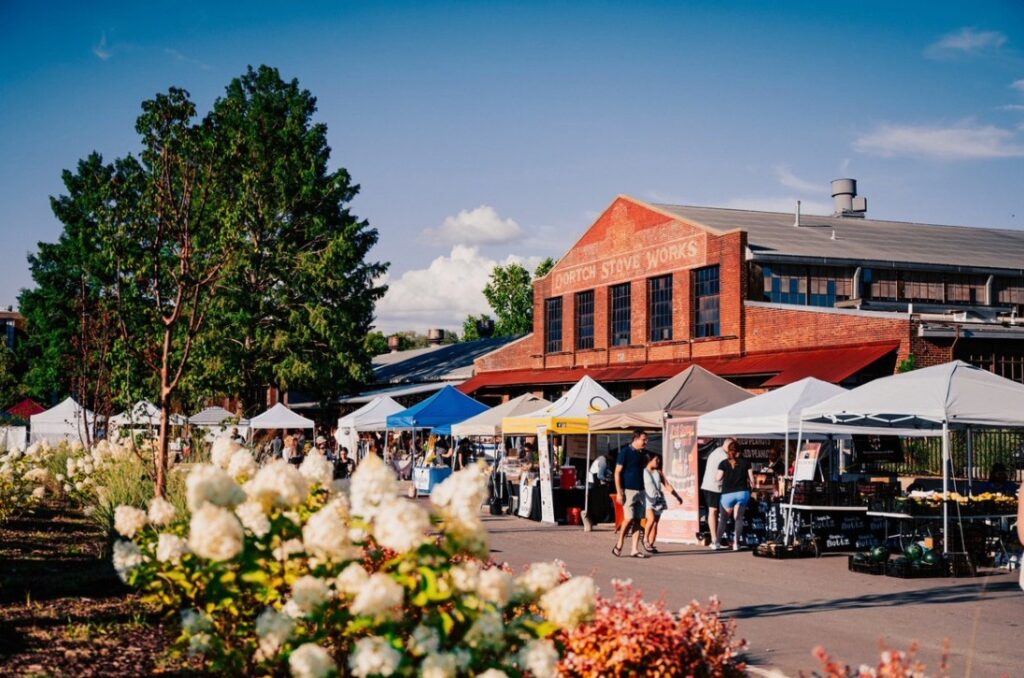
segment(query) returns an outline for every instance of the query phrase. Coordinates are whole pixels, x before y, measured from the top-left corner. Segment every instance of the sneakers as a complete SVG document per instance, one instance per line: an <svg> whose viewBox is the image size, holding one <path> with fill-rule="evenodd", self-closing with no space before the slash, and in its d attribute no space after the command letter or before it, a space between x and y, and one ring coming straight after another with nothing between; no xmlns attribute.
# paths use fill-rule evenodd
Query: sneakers
<svg viewBox="0 0 1024 678"><path fill-rule="evenodd" d="M732 550L735 552L740 550L740 545L738 542L734 542L732 546Z"/></svg>
<svg viewBox="0 0 1024 678"><path fill-rule="evenodd" d="M721 550L722 546L719 543L715 542L710 545L710 548L715 551Z"/></svg>

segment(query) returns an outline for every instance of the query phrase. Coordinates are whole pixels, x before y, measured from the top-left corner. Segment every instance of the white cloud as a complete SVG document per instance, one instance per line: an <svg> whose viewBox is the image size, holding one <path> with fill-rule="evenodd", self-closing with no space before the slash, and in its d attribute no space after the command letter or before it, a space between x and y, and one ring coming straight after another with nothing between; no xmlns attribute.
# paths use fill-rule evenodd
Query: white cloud
<svg viewBox="0 0 1024 678"><path fill-rule="evenodd" d="M968 26L955 32L945 35L926 49L925 54L928 58L941 59L965 55L972 55L995 51L1001 48L1007 41L1007 35L997 31L983 31Z"/></svg>
<svg viewBox="0 0 1024 678"><path fill-rule="evenodd" d="M113 54L112 50L108 46L106 33L105 32L101 34L101 36L99 43L93 46L92 51L95 56L101 60L105 61L111 58Z"/></svg>
<svg viewBox="0 0 1024 678"><path fill-rule="evenodd" d="M786 165L778 165L773 168L779 183L788 188L805 193L822 194L826 189L825 185L798 178Z"/></svg>
<svg viewBox="0 0 1024 678"><path fill-rule="evenodd" d="M727 208L769 212L786 213L795 214L797 197L761 196L744 196L731 199L722 206ZM815 201L801 200L801 214L830 215L833 211L832 203L827 203Z"/></svg>
<svg viewBox="0 0 1024 678"><path fill-rule="evenodd" d="M407 330L424 331L429 328L460 329L467 315L493 314L483 294L483 290L495 265L519 262L532 272L540 261L540 257L521 258L514 255L507 256L504 261L498 261L481 254L478 247L455 245L449 254L435 258L427 268L406 271L396 278L383 280L390 288L376 307L376 328L386 333Z"/></svg>
<svg viewBox="0 0 1024 678"><path fill-rule="evenodd" d="M1011 83L1010 87L1019 91L1024 92L1024 79L1019 79L1012 83Z"/></svg>
<svg viewBox="0 0 1024 678"><path fill-rule="evenodd" d="M1014 132L990 125L982 126L964 124L952 127L901 125L883 125L871 132L862 136L854 142L853 148L860 152L888 157L901 155L918 156L946 159L986 159L1024 156L1024 149Z"/></svg>
<svg viewBox="0 0 1024 678"><path fill-rule="evenodd" d="M434 244L457 244L468 245L508 243L520 239L523 234L522 228L513 219L502 219L493 207L483 205L471 210L462 210L455 216L448 216L437 229L425 229L421 235L422 241Z"/></svg>
<svg viewBox="0 0 1024 678"><path fill-rule="evenodd" d="M1024 104L1009 104L1007 105L1003 105L999 107L998 106L999 110L1010 111L1024 111Z"/></svg>
<svg viewBox="0 0 1024 678"><path fill-rule="evenodd" d="M164 53L172 57L175 61L192 65L204 70L209 70L210 66L202 61L189 57L177 50L170 48L165 48Z"/></svg>

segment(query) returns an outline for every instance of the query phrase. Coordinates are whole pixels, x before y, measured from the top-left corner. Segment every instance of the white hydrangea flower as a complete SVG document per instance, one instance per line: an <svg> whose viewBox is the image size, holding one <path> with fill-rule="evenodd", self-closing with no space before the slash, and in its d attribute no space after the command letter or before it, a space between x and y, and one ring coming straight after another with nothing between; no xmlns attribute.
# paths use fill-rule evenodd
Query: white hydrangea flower
<svg viewBox="0 0 1024 678"><path fill-rule="evenodd" d="M318 451L311 451L303 460L299 468L300 473L308 480L310 484L317 484L324 488L329 488L333 481L333 464L328 460L324 454Z"/></svg>
<svg viewBox="0 0 1024 678"><path fill-rule="evenodd" d="M558 564L553 562L538 562L530 565L528 569L515 579L515 593L518 598L534 599L554 588L561 582L562 570Z"/></svg>
<svg viewBox="0 0 1024 678"><path fill-rule="evenodd" d="M262 504L254 501L247 501L236 507L235 512L244 527L249 530L257 537L263 537L271 530L271 523L264 510Z"/></svg>
<svg viewBox="0 0 1024 678"><path fill-rule="evenodd" d="M146 512L132 506L121 505L116 508L114 512L114 526L116 531L121 535L129 539L133 538L137 532L145 526L148 520Z"/></svg>
<svg viewBox="0 0 1024 678"><path fill-rule="evenodd" d="M331 501L319 511L311 516L302 530L303 542L306 551L315 557L338 562L356 557L357 550L348 539L348 528L341 514L340 507Z"/></svg>
<svg viewBox="0 0 1024 678"><path fill-rule="evenodd" d="M517 654L517 660L519 665L527 670L535 678L556 678L558 674L557 667L559 660L559 653L550 640L538 640L530 640Z"/></svg>
<svg viewBox="0 0 1024 678"><path fill-rule="evenodd" d="M499 568L494 567L481 571L479 575L477 592L481 599L502 608L508 605L511 599L513 581L511 576Z"/></svg>
<svg viewBox="0 0 1024 678"><path fill-rule="evenodd" d="M189 638L189 655L194 656L205 654L210 649L212 642L212 637L207 633L204 632L193 635Z"/></svg>
<svg viewBox="0 0 1024 678"><path fill-rule="evenodd" d="M401 654L391 646L385 638L379 637L369 637L360 639L356 642L348 661L352 674L358 678L366 678L373 675L390 676L398 669L402 658Z"/></svg>
<svg viewBox="0 0 1024 678"><path fill-rule="evenodd" d="M402 553L416 549L426 541L426 533L430 526L430 515L424 508L407 499L394 498L382 504L373 524L373 534L378 544Z"/></svg>
<svg viewBox="0 0 1024 678"><path fill-rule="evenodd" d="M273 549L272 554L276 560L284 561L288 559L291 555L304 553L303 542L299 539L290 539L281 543Z"/></svg>
<svg viewBox="0 0 1024 678"><path fill-rule="evenodd" d="M35 499L40 500L45 498L46 494L46 488L43 486L38 486L32 490L31 496Z"/></svg>
<svg viewBox="0 0 1024 678"><path fill-rule="evenodd" d="M596 605L597 588L592 577L580 576L569 580L543 595L540 599L540 606L548 620L563 628L569 629L574 628L592 614Z"/></svg>
<svg viewBox="0 0 1024 678"><path fill-rule="evenodd" d="M188 507L193 512L206 504L224 507L232 507L244 501L245 495L241 488L229 474L219 467L207 464L201 464L193 468L186 481L186 494Z"/></svg>
<svg viewBox="0 0 1024 678"><path fill-rule="evenodd" d="M419 623L413 631L410 637L408 647L409 651L414 655L419 656L436 653L440 647L440 635L437 630L431 627Z"/></svg>
<svg viewBox="0 0 1024 678"><path fill-rule="evenodd" d="M448 653L435 653L427 656L423 661L420 667L420 674L421 678L455 678L458 669L456 657L452 654Z"/></svg>
<svg viewBox="0 0 1024 678"><path fill-rule="evenodd" d="M23 476L25 480L30 482L45 483L51 480L50 472L45 468L39 467L35 467L27 471Z"/></svg>
<svg viewBox="0 0 1024 678"><path fill-rule="evenodd" d="M176 510L173 504L161 497L156 497L150 502L148 513L148 518L151 523L156 526L164 526L168 525L173 521L176 514Z"/></svg>
<svg viewBox="0 0 1024 678"><path fill-rule="evenodd" d="M261 503L268 509L273 506L284 508L290 508L300 505L306 500L308 493L308 482L298 469L281 459L276 459L261 468L247 486L247 492L252 499Z"/></svg>
<svg viewBox="0 0 1024 678"><path fill-rule="evenodd" d="M385 573L375 573L369 577L366 584L356 595L350 607L353 614L358 615L375 616L391 612L403 604L404 598L404 588Z"/></svg>
<svg viewBox="0 0 1024 678"><path fill-rule="evenodd" d="M453 566L449 571L453 586L458 591L462 593L477 592L479 587L480 571L479 564L474 561L467 561Z"/></svg>
<svg viewBox="0 0 1024 678"><path fill-rule="evenodd" d="M483 464L476 464L459 471L452 475L432 490L430 500L439 515L446 522L446 531L453 537L463 542L476 553L486 553L486 532L481 517L480 510L487 497L487 473Z"/></svg>
<svg viewBox="0 0 1024 678"><path fill-rule="evenodd" d="M509 678L505 672L498 669L491 668L481 673L476 674L476 678Z"/></svg>
<svg viewBox="0 0 1024 678"><path fill-rule="evenodd" d="M189 547L193 553L201 557L216 561L225 561L234 558L244 549L244 534L242 525L232 512L224 508L210 504L203 504L192 516L190 524Z"/></svg>
<svg viewBox="0 0 1024 678"><path fill-rule="evenodd" d="M376 455L370 454L359 464L353 474L350 489L350 498L352 514L371 521L379 514L381 505L397 496L399 490L394 471L390 468Z"/></svg>
<svg viewBox="0 0 1024 678"><path fill-rule="evenodd" d="M188 546L187 541L178 536L166 533L161 533L158 537L158 543L156 553L157 560L160 562L167 562L178 563L188 551Z"/></svg>
<svg viewBox="0 0 1024 678"><path fill-rule="evenodd" d="M264 658L270 658L276 655L282 646L289 638L295 627L295 623L289 616L282 614L268 606L257 618L256 623L259 650Z"/></svg>
<svg viewBox="0 0 1024 678"><path fill-rule="evenodd" d="M258 470L258 466L251 452L243 448L238 448L232 455L228 463L227 470L229 475L236 479L243 478L250 478L254 477Z"/></svg>
<svg viewBox="0 0 1024 678"><path fill-rule="evenodd" d="M289 666L292 676L296 678L323 678L337 669L336 664L325 649L314 643L305 643L294 650L289 657Z"/></svg>
<svg viewBox="0 0 1024 678"><path fill-rule="evenodd" d="M369 575L365 569L357 562L353 562L346 567L337 577L335 581L335 586L337 591L345 595L354 596L360 592L369 580Z"/></svg>
<svg viewBox="0 0 1024 678"><path fill-rule="evenodd" d="M182 629L189 634L194 634L212 630L212 620L205 614L193 609L185 609L180 612Z"/></svg>
<svg viewBox="0 0 1024 678"><path fill-rule="evenodd" d="M468 672L473 660L473 655L467 648L457 648L452 652L455 655L458 666L458 670L463 673Z"/></svg>
<svg viewBox="0 0 1024 678"><path fill-rule="evenodd" d="M113 547L113 552L112 561L116 572L121 580L126 583L130 573L143 564L144 558L141 551L137 545L130 541L118 540Z"/></svg>
<svg viewBox="0 0 1024 678"><path fill-rule="evenodd" d="M213 464L223 469L228 469L231 458L242 446L227 436L216 437L211 446L211 460Z"/></svg>
<svg viewBox="0 0 1024 678"><path fill-rule="evenodd" d="M305 575L296 581L292 586L292 596L291 600L300 611L305 615L313 613L317 608L328 600L330 596L330 590L326 583L321 579L311 575Z"/></svg>
<svg viewBox="0 0 1024 678"><path fill-rule="evenodd" d="M71 442L70 447L71 452L81 452L84 448L82 441L78 439L76 439Z"/></svg>
<svg viewBox="0 0 1024 678"><path fill-rule="evenodd" d="M464 638L464 642L471 648L488 649L500 649L504 644L504 635L505 629L502 614L492 609L484 612L474 621Z"/></svg>

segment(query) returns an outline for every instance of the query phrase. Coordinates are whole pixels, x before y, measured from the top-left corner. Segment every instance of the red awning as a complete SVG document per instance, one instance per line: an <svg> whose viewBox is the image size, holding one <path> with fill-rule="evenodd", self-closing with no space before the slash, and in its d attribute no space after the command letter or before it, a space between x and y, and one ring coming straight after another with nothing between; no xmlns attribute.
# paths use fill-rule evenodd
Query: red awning
<svg viewBox="0 0 1024 678"><path fill-rule="evenodd" d="M743 356L700 359L690 362L654 362L645 364L587 368L555 368L543 370L512 370L481 373L460 385L459 389L468 395L484 387L524 386L565 383L574 383L586 375L600 382L645 381L668 379L695 363L722 377L742 377L765 376L764 388L782 386L810 376L833 383L839 383L898 349L898 341L825 348L759 353Z"/></svg>
<svg viewBox="0 0 1024 678"><path fill-rule="evenodd" d="M26 419L36 414L46 411L46 408L30 398L26 398L5 411L12 416L18 417Z"/></svg>

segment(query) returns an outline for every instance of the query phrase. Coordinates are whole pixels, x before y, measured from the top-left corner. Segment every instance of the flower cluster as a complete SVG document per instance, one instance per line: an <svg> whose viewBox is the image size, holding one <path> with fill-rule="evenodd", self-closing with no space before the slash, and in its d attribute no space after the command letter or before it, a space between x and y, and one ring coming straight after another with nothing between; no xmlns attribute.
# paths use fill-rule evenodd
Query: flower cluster
<svg viewBox="0 0 1024 678"><path fill-rule="evenodd" d="M822 672L811 673L814 678L928 678L927 668L917 657L917 644L912 644L908 651L890 650L882 644L879 660L875 666L864 664L855 669L831 657L823 647L819 646L813 650L813 655L821 662ZM948 658L949 654L948 642L944 645L938 673L931 675L935 678L947 678L949 674Z"/></svg>
<svg viewBox="0 0 1024 678"><path fill-rule="evenodd" d="M289 673L307 678L341 672L357 676L533 675L539 678L556 675L560 654L551 637L557 632L568 633L591 617L598 593L590 577L571 578L559 563L535 563L518 577L478 558L486 552L486 533L479 513L486 496L486 474L476 466L458 472L436 488L430 503L402 498L393 471L372 454L359 465L349 483L333 482L329 462L314 452L299 468L276 460L255 469L237 446L214 442L210 464L196 466L186 480L189 515L179 515L162 499L154 499L147 510L121 506L116 513L116 528L125 539L116 543L113 561L119 575L165 608L184 609L180 643L186 651L203 656L210 670L228 673Z"/></svg>

